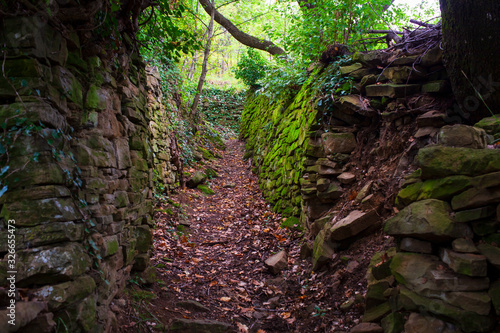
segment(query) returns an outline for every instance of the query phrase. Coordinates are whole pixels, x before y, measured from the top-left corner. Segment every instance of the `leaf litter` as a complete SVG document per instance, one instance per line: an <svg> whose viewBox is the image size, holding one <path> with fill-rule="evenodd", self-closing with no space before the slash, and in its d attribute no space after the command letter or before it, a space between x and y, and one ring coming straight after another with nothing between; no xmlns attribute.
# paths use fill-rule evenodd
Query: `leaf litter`
<svg viewBox="0 0 500 333"><path fill-rule="evenodd" d="M157 269L157 283L144 287L156 296L142 305L147 307L148 314L162 324L137 325L137 310L131 305L117 317L123 332L146 332L165 331L176 318L214 320L231 324L234 332L346 332L360 322L364 311L362 297L366 292L366 270L371 257L376 252L389 246L390 241L379 232L355 242L346 250L336 254L336 259L318 272L313 271L310 259L300 260L300 248L303 241L301 232L280 227L284 219L280 214L275 213L264 199L259 189L257 176L252 173L250 163L242 160L244 144L236 140L228 140L226 151L221 151L222 159L211 161L201 168L212 167L220 176L208 181L210 188L215 191L215 195L206 195L195 189L180 189L170 198L178 208L171 212L167 209L173 207L164 203L159 206L155 215L154 250L151 262ZM266 259L282 250L287 252L288 266L279 275L273 275L264 263ZM204 311L180 306L180 301L196 301L209 311ZM349 302L355 305L347 308L340 306Z"/></svg>

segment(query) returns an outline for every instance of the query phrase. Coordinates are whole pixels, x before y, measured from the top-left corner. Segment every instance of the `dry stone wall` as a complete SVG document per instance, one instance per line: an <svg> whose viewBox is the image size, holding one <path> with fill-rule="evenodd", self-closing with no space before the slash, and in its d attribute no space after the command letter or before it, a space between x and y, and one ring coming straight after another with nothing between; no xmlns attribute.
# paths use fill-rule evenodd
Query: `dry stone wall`
<svg viewBox="0 0 500 333"><path fill-rule="evenodd" d="M0 288L0 332L22 331L51 332L55 330L73 332L99 332L116 330L115 315L110 309L111 302L122 290L132 271L136 271L145 282L152 282L156 273L148 262L151 253L153 220L153 192L155 187L167 191L176 186L180 166L177 146L168 125L168 118L175 110L175 103L163 103L157 72L146 68L138 55L117 46L112 60L105 52L92 56L79 44L82 38L88 41L89 30L73 28L69 25L57 27L36 15L24 17L4 17L0 22L0 44L2 48L2 74L0 78L0 123L4 131L2 140L1 167L9 169L3 175L0 187L7 190L0 199L0 287L10 287L11 271L16 271L15 284L19 289L16 295L16 326L12 327L5 322L9 299L5 288ZM10 246L9 225L15 228L15 266L8 265ZM76 2L66 2L66 6L78 6Z"/></svg>
<svg viewBox="0 0 500 333"><path fill-rule="evenodd" d="M500 152L491 142L499 137L498 118L485 118L474 127L454 123L466 120L460 117L461 111L453 107L449 81L442 63L442 51L437 48L418 54L391 53L384 50L355 54L351 62L336 69L331 65L316 69L298 93L273 101L258 95L252 97L242 116L242 137L247 140L247 156L252 159L264 193L279 211L299 217L301 226L307 230L306 238L314 240L312 246L305 245L302 250L303 257L312 256L315 270L332 259L336 251L349 246L353 241L381 227L396 240L398 247L373 257L367 276L366 312L358 331L411 332L448 332L491 332L500 313L499 272L500 249L498 207L500 202L498 177ZM355 90L351 94L332 98L321 89L335 70L353 78ZM384 222L380 203L389 185L389 179L401 189L393 203L400 212ZM396 163L395 171L384 180L384 165L377 171L366 162L366 170L357 170L351 162L354 155L360 160ZM391 131L399 134L393 142L382 136ZM406 172L416 168L415 172L403 178ZM398 153L396 161L390 155Z"/></svg>

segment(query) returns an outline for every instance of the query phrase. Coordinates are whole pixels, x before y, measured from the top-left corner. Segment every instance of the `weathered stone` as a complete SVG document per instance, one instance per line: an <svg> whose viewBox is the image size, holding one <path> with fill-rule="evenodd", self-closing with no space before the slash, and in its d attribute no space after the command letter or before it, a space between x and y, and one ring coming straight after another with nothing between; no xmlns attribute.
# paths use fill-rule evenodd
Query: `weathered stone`
<svg viewBox="0 0 500 333"><path fill-rule="evenodd" d="M374 112L367 100L360 96L361 95L356 95L352 94L352 95L343 96L339 98L339 103L334 105L343 112L349 114L360 113L358 114L367 115Z"/></svg>
<svg viewBox="0 0 500 333"><path fill-rule="evenodd" d="M348 154L355 150L357 145L355 137L353 133L328 133L321 134L321 138L323 142L324 150L325 154L329 155L330 154L342 153L343 154Z"/></svg>
<svg viewBox="0 0 500 333"><path fill-rule="evenodd" d="M366 309L362 319L363 322L374 322L378 321L391 311L391 307L389 303L390 302L386 302L369 309Z"/></svg>
<svg viewBox="0 0 500 333"><path fill-rule="evenodd" d="M349 184L355 181L356 180L356 176L352 173L348 172L344 172L338 176L337 177L338 180L343 184Z"/></svg>
<svg viewBox="0 0 500 333"><path fill-rule="evenodd" d="M231 324L210 320L183 319L175 318L173 322L169 328L169 331L175 332L192 333L218 333L235 332L233 329Z"/></svg>
<svg viewBox="0 0 500 333"><path fill-rule="evenodd" d="M381 97L400 98L412 95L420 92L421 86L417 84L400 84L402 85L394 84L377 84L371 85L366 86L366 95L370 97Z"/></svg>
<svg viewBox="0 0 500 333"><path fill-rule="evenodd" d="M431 67L438 65L441 65L443 62L443 49L439 46L437 46L432 49L428 51L422 56L421 63L422 66Z"/></svg>
<svg viewBox="0 0 500 333"><path fill-rule="evenodd" d="M194 175L186 182L186 185L191 188L195 188L200 184L204 183L206 180L207 179L205 173L204 173L201 171L196 171Z"/></svg>
<svg viewBox="0 0 500 333"><path fill-rule="evenodd" d="M360 202L368 195L370 191L373 184L373 181L368 181L361 189L358 193L355 199L355 202L359 203Z"/></svg>
<svg viewBox="0 0 500 333"><path fill-rule="evenodd" d="M47 309L47 305L46 302L40 302L36 301L24 302L17 301L15 304L14 316L15 326L8 323L11 318L7 315L11 313L10 309L0 310L0 332L15 332L26 325L38 316L38 314Z"/></svg>
<svg viewBox="0 0 500 333"><path fill-rule="evenodd" d="M53 320L54 314L52 313L40 313L35 319L31 321L18 332L23 333L35 332L40 333L51 333L55 331L57 326L55 321Z"/></svg>
<svg viewBox="0 0 500 333"><path fill-rule="evenodd" d="M491 300L487 292L467 292L463 291L457 292L449 292L429 290L425 290L420 293L423 296L436 299L440 299L446 302L451 305L455 306L464 310L474 312L481 315L489 315L491 307Z"/></svg>
<svg viewBox="0 0 500 333"><path fill-rule="evenodd" d="M449 125L442 127L439 133L438 137L438 141L441 145L445 146L454 147L460 147L482 149L486 148L487 144L487 140L485 131L479 128L474 127L460 124L454 125Z"/></svg>
<svg viewBox="0 0 500 333"><path fill-rule="evenodd" d="M387 301L387 298L383 295L391 287L390 283L386 280L379 280L369 283L366 293L365 297L366 301L365 304L367 309L377 306Z"/></svg>
<svg viewBox="0 0 500 333"><path fill-rule="evenodd" d="M152 238L152 232L148 225L142 225L141 226L137 226L134 231L135 238L137 239L136 248L137 249L139 253L147 253L149 250L151 246L153 241Z"/></svg>
<svg viewBox="0 0 500 333"><path fill-rule="evenodd" d="M418 129L414 136L415 138L420 139L418 138L423 138L427 136L433 137L438 133L438 129L434 127L423 127Z"/></svg>
<svg viewBox="0 0 500 333"><path fill-rule="evenodd" d="M326 176L336 176L341 174L342 173L342 169L340 168L335 168L335 169L330 167L321 165L319 168L318 173L319 175Z"/></svg>
<svg viewBox="0 0 500 333"><path fill-rule="evenodd" d="M148 254L146 253L142 253L135 255L134 259L133 270L141 272L147 269L150 265L150 259Z"/></svg>
<svg viewBox="0 0 500 333"><path fill-rule="evenodd" d="M426 179L446 177L452 175L461 175L474 176L481 175L497 171L500 171L500 151L491 149L456 148L439 146L431 146L419 150L418 156L419 164L422 170L422 178Z"/></svg>
<svg viewBox="0 0 500 333"><path fill-rule="evenodd" d="M208 312L210 311L209 308L208 308L204 306L200 303L196 301L192 300L188 300L184 301L180 301L176 303L176 307L180 307L185 309L187 310L201 312Z"/></svg>
<svg viewBox="0 0 500 333"><path fill-rule="evenodd" d="M215 191L211 189L208 185L200 184L195 187L200 190L203 194L210 195L216 194L215 193Z"/></svg>
<svg viewBox="0 0 500 333"><path fill-rule="evenodd" d="M386 251L380 252L375 253L373 257L371 258L367 275L368 277L369 283L371 283L371 276L376 280L380 280L385 279L391 276L391 271L390 267L391 259L396 253L396 248L391 248Z"/></svg>
<svg viewBox="0 0 500 333"><path fill-rule="evenodd" d="M451 202L453 210L460 210L470 208L478 207L496 203L500 201L500 186L495 188L472 188L464 192L453 197Z"/></svg>
<svg viewBox="0 0 500 333"><path fill-rule="evenodd" d="M326 232L325 228L318 233L315 239L313 247L313 269L317 269L329 261L332 260L335 253L333 244L329 242L329 240L325 238Z"/></svg>
<svg viewBox="0 0 500 333"><path fill-rule="evenodd" d="M132 165L130 153L130 149L128 141L126 138L119 138L114 140L114 142L116 149L115 155L117 158L117 165L119 169L125 169L131 166Z"/></svg>
<svg viewBox="0 0 500 333"><path fill-rule="evenodd" d="M446 323L434 317L424 316L418 313L411 313L408 319L404 325L404 329L405 333L418 333L437 332L441 333L446 327Z"/></svg>
<svg viewBox="0 0 500 333"><path fill-rule="evenodd" d="M462 238L458 238L460 239L455 239L452 243L452 247L455 252L466 253L479 253L479 251L475 245L474 246L474 242L468 239Z"/></svg>
<svg viewBox="0 0 500 333"><path fill-rule="evenodd" d="M339 199L343 193L343 190L335 183L331 183L327 189L325 191L321 192L317 192L317 195L321 202L328 202Z"/></svg>
<svg viewBox="0 0 500 333"><path fill-rule="evenodd" d="M321 141L318 139L309 138L307 144L305 148L305 152L306 156L321 158L326 156Z"/></svg>
<svg viewBox="0 0 500 333"><path fill-rule="evenodd" d="M49 310L52 311L64 307L76 301L83 299L92 293L96 287L94 280L89 276L83 276L77 278L73 281L66 282L54 285L48 285L34 291L34 295L38 297L39 299L48 302Z"/></svg>
<svg viewBox="0 0 500 333"><path fill-rule="evenodd" d="M391 272L399 283L417 292L421 292L425 290L446 291L482 291L487 289L489 285L489 278L484 278L468 277L464 275L455 273L450 269L443 267L443 263L435 256L421 254L407 253L397 253L392 259L390 264Z"/></svg>
<svg viewBox="0 0 500 333"><path fill-rule="evenodd" d="M440 80L436 81L428 82L422 85L422 93L446 93L450 91L451 87L449 81L445 80Z"/></svg>
<svg viewBox="0 0 500 333"><path fill-rule="evenodd" d="M405 320L404 316L401 313L397 312L393 312L385 317L381 320L381 324L384 330L384 333L400 333L404 330Z"/></svg>
<svg viewBox="0 0 500 333"><path fill-rule="evenodd" d="M451 212L449 204L443 201L432 199L412 203L402 210L395 216L386 221L384 231L390 235L399 236L406 236L419 238L425 240L433 240L438 241L451 240L455 238L472 237L472 231L466 224L460 223L455 223L450 216Z"/></svg>
<svg viewBox="0 0 500 333"><path fill-rule="evenodd" d="M273 274L278 274L288 266L288 260L286 251L283 250L265 260L266 265Z"/></svg>
<svg viewBox="0 0 500 333"><path fill-rule="evenodd" d="M69 243L56 247L44 247L18 251L18 259L16 266L18 272L17 279L19 286L24 286L34 282L38 284L58 282L71 279L84 273L87 268L90 267L91 261L82 245L78 243Z"/></svg>
<svg viewBox="0 0 500 333"><path fill-rule="evenodd" d="M499 133L500 131L500 114L499 114L492 117L488 117L484 118L474 125L476 127L484 129L487 133L491 135L495 135Z"/></svg>
<svg viewBox="0 0 500 333"><path fill-rule="evenodd" d="M432 252L432 245L430 242L417 239L413 238L406 237L401 240L400 245L400 250L410 252L422 253L427 254L431 254Z"/></svg>
<svg viewBox="0 0 500 333"><path fill-rule="evenodd" d="M379 324L366 322L365 323L361 323L351 328L350 333L383 333L384 331L381 326L377 325Z"/></svg>
<svg viewBox="0 0 500 333"><path fill-rule="evenodd" d="M490 332L494 324L493 318L489 316L481 316L476 313L460 309L440 300L424 297L417 294L402 286L399 301L400 299L400 305L405 309L411 311L423 311L447 318L451 321L459 325L462 330L466 332Z"/></svg>
<svg viewBox="0 0 500 333"><path fill-rule="evenodd" d="M410 67L406 66L400 67L390 67L384 70L384 76L389 80L396 84L406 84L411 81L413 82L422 78L427 74L426 70L420 66L414 66Z"/></svg>
<svg viewBox="0 0 500 333"><path fill-rule="evenodd" d="M485 256L488 261L489 262L498 269L500 269L500 248L489 244L479 244L477 247L481 254Z"/></svg>
<svg viewBox="0 0 500 333"><path fill-rule="evenodd" d="M441 260L445 263L452 269L456 272L462 274L470 276L487 276L487 266L486 257L482 255L473 254L467 253L459 253L443 248L440 254Z"/></svg>
<svg viewBox="0 0 500 333"><path fill-rule="evenodd" d="M309 227L309 233L314 237L316 237L321 230L323 229L326 224L327 223L331 221L336 212L335 213L329 214L325 216L315 220Z"/></svg>
<svg viewBox="0 0 500 333"><path fill-rule="evenodd" d="M327 190L330 184L330 179L326 178L319 178L316 184L317 189L319 192L323 192L323 191Z"/></svg>
<svg viewBox="0 0 500 333"><path fill-rule="evenodd" d="M462 211L455 213L455 221L458 222L468 222L478 220L489 217L495 214L496 213L496 209L491 206L486 206L488 207L482 207L470 210Z"/></svg>
<svg viewBox="0 0 500 333"><path fill-rule="evenodd" d="M446 114L445 113L440 111L435 110L433 111L429 111L417 117L417 124L419 128L428 127L440 127L446 124L445 120L446 116Z"/></svg>
<svg viewBox="0 0 500 333"><path fill-rule="evenodd" d="M317 165L325 166L330 168L335 169L338 167L338 163L337 163L326 158L320 158L314 163Z"/></svg>
<svg viewBox="0 0 500 333"><path fill-rule="evenodd" d="M488 294L490 297L494 308L497 315L500 315L500 279L492 283L488 292Z"/></svg>
<svg viewBox="0 0 500 333"><path fill-rule="evenodd" d="M58 243L66 241L81 241L84 237L84 227L83 223L77 224L73 222L53 222L51 223L46 223L33 227L16 229L16 249L20 249L25 248L28 243L30 247L35 247L54 243ZM0 252L7 252L8 246L8 233L4 232L0 234Z"/></svg>
<svg viewBox="0 0 500 333"><path fill-rule="evenodd" d="M357 235L366 229L378 223L380 219L375 211L365 212L367 213L358 210L354 210L346 217L339 221L335 223L329 228L330 238L333 241L341 241L346 239Z"/></svg>

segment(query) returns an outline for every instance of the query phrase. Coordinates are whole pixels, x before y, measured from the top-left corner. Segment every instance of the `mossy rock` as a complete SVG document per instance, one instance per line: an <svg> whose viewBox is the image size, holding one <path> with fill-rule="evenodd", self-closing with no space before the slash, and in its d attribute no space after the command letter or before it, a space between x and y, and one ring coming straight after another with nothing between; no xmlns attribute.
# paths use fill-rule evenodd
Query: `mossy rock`
<svg viewBox="0 0 500 333"><path fill-rule="evenodd" d="M210 168L206 168L205 170L205 174L208 179L218 178L219 176L218 174L214 169Z"/></svg>
<svg viewBox="0 0 500 333"><path fill-rule="evenodd" d="M296 217L294 216L290 216L285 221L284 220L280 226L282 228L297 230L301 230L302 228L300 224L300 220ZM294 210L293 209L292 207L288 207L290 208L290 212ZM286 210L289 208L285 209Z"/></svg>
<svg viewBox="0 0 500 333"><path fill-rule="evenodd" d="M455 175L476 176L498 171L500 171L500 151L492 149L456 148L451 147L435 146L420 149L418 156L418 160L422 170L422 179L429 179L440 178Z"/></svg>
<svg viewBox="0 0 500 333"><path fill-rule="evenodd" d="M198 185L197 188L203 193L207 195L212 195L216 193L207 185Z"/></svg>

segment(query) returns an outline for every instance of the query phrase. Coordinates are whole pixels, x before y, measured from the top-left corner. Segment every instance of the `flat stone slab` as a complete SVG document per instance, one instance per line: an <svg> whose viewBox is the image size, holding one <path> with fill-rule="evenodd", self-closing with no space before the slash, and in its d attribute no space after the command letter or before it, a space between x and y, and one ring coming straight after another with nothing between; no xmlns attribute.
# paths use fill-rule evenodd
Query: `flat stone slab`
<svg viewBox="0 0 500 333"><path fill-rule="evenodd" d="M236 332L233 328L231 324L226 323L212 320L204 320L182 319L178 318L173 320L173 324L169 327L169 331L187 333L223 333Z"/></svg>
<svg viewBox="0 0 500 333"><path fill-rule="evenodd" d="M377 84L371 85L366 86L366 95L370 97L384 97L397 98L409 96L420 92L421 86L417 84L400 84L402 85L394 84Z"/></svg>
<svg viewBox="0 0 500 333"><path fill-rule="evenodd" d="M467 253L458 253L448 249L442 249L440 254L441 260L457 273L466 275L471 276L487 276L487 264L486 257L482 255Z"/></svg>
<svg viewBox="0 0 500 333"><path fill-rule="evenodd" d="M472 238L473 234L469 226L464 223L455 223L451 217L451 210L449 204L446 202L434 199L429 199L415 202L406 207L393 217L386 221L384 230L388 235L414 237L426 240L444 241L459 238L469 237Z"/></svg>
<svg viewBox="0 0 500 333"><path fill-rule="evenodd" d="M341 220L335 223L329 230L330 234L330 239L334 241L341 241L357 235L369 227L379 222L380 218L378 216L375 211L365 212L357 210L351 212L348 216Z"/></svg>
<svg viewBox="0 0 500 333"><path fill-rule="evenodd" d="M286 251L283 250L265 260L265 264L270 270L273 274L279 274L282 270L286 268L288 264Z"/></svg>

